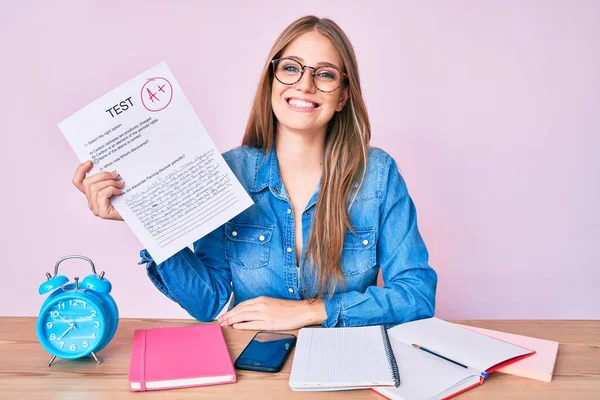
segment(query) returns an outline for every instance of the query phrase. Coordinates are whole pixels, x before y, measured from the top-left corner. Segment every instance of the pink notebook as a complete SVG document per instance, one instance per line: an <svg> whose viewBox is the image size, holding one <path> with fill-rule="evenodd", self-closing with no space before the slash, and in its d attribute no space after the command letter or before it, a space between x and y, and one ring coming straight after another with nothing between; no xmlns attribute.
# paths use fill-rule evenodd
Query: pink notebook
<svg viewBox="0 0 600 400"><path fill-rule="evenodd" d="M191 325L186 326L135 330L129 372L129 383L131 391L139 391L169 389L231 383L236 382L236 375L220 325Z"/></svg>
<svg viewBox="0 0 600 400"><path fill-rule="evenodd" d="M559 343L552 341L502 332L463 325L460 325L468 329L502 341L530 349L535 350L535 354L531 356L499 369L497 371L528 378L547 382L551 382L557 356Z"/></svg>

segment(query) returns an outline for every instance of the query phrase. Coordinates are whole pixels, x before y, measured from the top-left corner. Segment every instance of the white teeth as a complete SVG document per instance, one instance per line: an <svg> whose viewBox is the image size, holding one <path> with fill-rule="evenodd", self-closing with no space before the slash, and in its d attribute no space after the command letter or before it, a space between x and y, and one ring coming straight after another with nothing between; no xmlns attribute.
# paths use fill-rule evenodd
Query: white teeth
<svg viewBox="0 0 600 400"><path fill-rule="evenodd" d="M316 104L297 99L289 99L288 102L291 105L298 108L315 108L316 106Z"/></svg>

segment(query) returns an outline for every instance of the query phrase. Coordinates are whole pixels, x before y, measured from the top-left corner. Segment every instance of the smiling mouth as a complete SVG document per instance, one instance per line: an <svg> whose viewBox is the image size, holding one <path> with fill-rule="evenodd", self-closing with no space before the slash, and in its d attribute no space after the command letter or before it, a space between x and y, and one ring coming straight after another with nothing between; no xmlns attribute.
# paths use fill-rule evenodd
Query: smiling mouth
<svg viewBox="0 0 600 400"><path fill-rule="evenodd" d="M286 102L292 106L297 108L310 109L318 108L319 104L307 101L294 98L290 98L286 99Z"/></svg>

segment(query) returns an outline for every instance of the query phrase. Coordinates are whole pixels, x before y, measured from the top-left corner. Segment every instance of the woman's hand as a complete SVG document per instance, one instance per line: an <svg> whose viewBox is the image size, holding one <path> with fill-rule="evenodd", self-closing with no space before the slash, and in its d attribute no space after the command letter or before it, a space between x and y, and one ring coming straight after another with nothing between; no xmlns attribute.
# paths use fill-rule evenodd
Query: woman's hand
<svg viewBox="0 0 600 400"><path fill-rule="evenodd" d="M287 300L277 299L264 296L242 302L226 313L221 316L218 320L222 326L232 325L235 329L264 330L291 330L300 328L308 325L321 324L326 318L326 313L324 304L322 300L318 299L314 301L302 300Z"/></svg>
<svg viewBox="0 0 600 400"><path fill-rule="evenodd" d="M86 175L91 169L93 165L91 161L86 161L77 167L73 180L73 184L86 196L90 210L97 216L104 219L119 220L124 220L110 202L110 197L121 194L121 189L124 184L117 180L118 174L107 172L102 172L86 177Z"/></svg>

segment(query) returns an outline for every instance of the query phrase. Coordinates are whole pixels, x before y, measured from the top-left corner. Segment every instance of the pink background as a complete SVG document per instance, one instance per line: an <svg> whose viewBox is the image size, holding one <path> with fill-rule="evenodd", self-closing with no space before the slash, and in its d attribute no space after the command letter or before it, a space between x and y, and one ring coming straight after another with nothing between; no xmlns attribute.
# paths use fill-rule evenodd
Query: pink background
<svg viewBox="0 0 600 400"><path fill-rule="evenodd" d="M384 148L397 159L418 209L419 224L440 279L437 300L438 318L600 318L600 214L597 207L600 203L600 1L524 1L384 2L314 1L304 0L291 3L278 1L178 2L0 1L0 104L2 128L1 245L3 284L0 315L36 315L43 300L36 289L60 257L67 254L87 254L114 284L113 294L124 317L188 317L185 312L153 288L138 261L139 242L125 224L96 219L70 181L78 161L56 124L108 91L163 60L167 62L218 147L224 152L240 142L260 71L268 51L279 32L294 19L308 13L331 17L343 27L355 46L373 129L372 144ZM82 262L63 263L60 272L71 277L89 275L89 268Z"/></svg>

